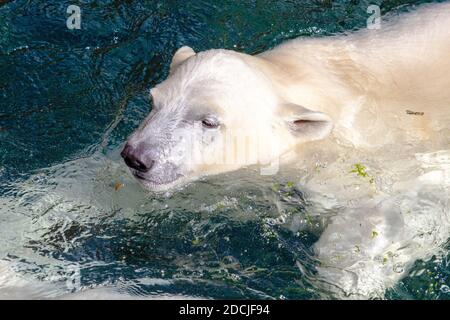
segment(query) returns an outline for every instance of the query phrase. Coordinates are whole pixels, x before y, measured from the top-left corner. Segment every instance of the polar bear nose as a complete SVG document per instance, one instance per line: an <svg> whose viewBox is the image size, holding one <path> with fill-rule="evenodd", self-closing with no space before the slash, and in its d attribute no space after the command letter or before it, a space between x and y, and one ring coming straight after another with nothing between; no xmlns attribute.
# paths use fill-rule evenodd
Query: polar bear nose
<svg viewBox="0 0 450 320"><path fill-rule="evenodd" d="M121 155L125 162L127 166L141 172L148 172L153 166L155 161L151 160L145 159L142 152L140 152L138 148L133 148L130 144L126 144L123 150L122 149Z"/></svg>

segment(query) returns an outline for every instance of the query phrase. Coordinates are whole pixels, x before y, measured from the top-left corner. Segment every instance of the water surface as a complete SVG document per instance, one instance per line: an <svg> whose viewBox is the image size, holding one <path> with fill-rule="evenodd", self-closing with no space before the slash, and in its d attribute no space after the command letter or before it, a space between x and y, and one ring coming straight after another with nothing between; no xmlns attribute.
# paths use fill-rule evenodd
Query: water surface
<svg viewBox="0 0 450 320"><path fill-rule="evenodd" d="M292 172L283 172L274 177L262 177L254 170L201 180L173 194L148 194L130 177L118 156L120 146L152 108L147 90L166 77L172 55L181 45L188 45L199 51L214 48L227 48L254 54L273 47L284 40L302 36L324 36L364 27L368 16L366 9L369 4L380 3L383 13L404 11L424 1L184 1L79 1L82 12L82 30L69 30L66 26L66 9L73 1L19 1L0 3L0 224L0 297L66 297L68 293L94 292L93 296L109 296L158 298L175 297L294 299L333 298L333 294L316 282L319 262L313 254L313 247L330 219L351 207L349 200L334 200L334 195L327 195L314 202L308 196L306 185L316 185L332 176L360 197L380 191L391 193L390 185L433 170L410 162L411 154L431 152L426 147L397 150L387 166L384 159L342 148L340 155L318 154ZM387 293L387 298L449 299L450 283L447 247L443 246L425 261L417 261L403 280ZM448 204L438 190L431 190L422 197L429 200L431 210L448 210ZM356 164L363 164L375 181L372 183L351 172Z"/></svg>

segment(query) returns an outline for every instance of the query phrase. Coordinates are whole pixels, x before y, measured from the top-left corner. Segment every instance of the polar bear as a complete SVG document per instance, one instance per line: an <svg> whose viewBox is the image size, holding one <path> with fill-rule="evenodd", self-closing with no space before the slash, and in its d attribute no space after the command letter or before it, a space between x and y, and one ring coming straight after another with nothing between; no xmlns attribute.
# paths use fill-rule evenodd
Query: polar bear
<svg viewBox="0 0 450 320"><path fill-rule="evenodd" d="M122 156L134 175L149 190L162 190L207 175L222 173L253 164L269 164L294 150L302 157L301 147L306 142L320 140L332 135L341 141L356 147L379 148L394 141L408 143L435 138L434 130L448 124L450 93L450 60L447 55L450 50L450 5L446 3L423 8L396 21L385 21L380 30L365 30L341 36L295 39L255 56L221 49L195 53L190 47L183 47L176 52L171 63L169 77L150 91L153 102L153 109L148 117L131 136L122 152Z"/></svg>
<svg viewBox="0 0 450 320"><path fill-rule="evenodd" d="M445 227L450 220L450 129L450 2L425 6L396 18L384 18L380 30L362 30L348 34L327 37L294 39L255 56L228 50L216 49L197 53L189 47L181 47L173 57L168 78L150 90L154 108L150 114L129 138L121 154L132 173L145 188L156 191L169 189L204 176L223 173L258 164L262 174L277 174L278 164L287 165L306 159L316 151L331 153L343 146L391 161L386 155L404 146L420 146L420 152L409 155L423 169L406 182L390 185L390 193L379 193L349 205L343 214L333 219L315 246L315 252L323 263L319 271L323 284L344 296L361 297L379 296L402 277L415 260L428 258L450 235L450 229ZM311 194L340 194L328 183L310 183ZM331 171L328 181L339 185L342 181L334 181ZM328 141L324 150L321 141ZM407 215L413 209L417 215Z"/></svg>

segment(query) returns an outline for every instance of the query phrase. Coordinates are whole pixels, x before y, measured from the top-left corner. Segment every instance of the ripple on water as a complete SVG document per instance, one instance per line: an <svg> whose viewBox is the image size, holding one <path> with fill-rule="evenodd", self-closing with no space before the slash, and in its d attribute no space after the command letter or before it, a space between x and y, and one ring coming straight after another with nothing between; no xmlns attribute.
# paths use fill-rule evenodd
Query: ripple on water
<svg viewBox="0 0 450 320"><path fill-rule="evenodd" d="M274 177L261 177L253 170L202 180L170 194L146 194L120 165L118 147L151 109L147 90L166 76L172 53L184 43L198 50L221 47L257 54L289 38L332 34L363 26L366 22L366 9L369 2L293 1L229 2L214 1L135 1L129 2L91 1L82 5L83 18L82 31L69 31L65 26L67 1L13 1L0 6L0 102L0 297L185 298L268 298L307 299L332 297L326 274L318 272L327 265L325 259L318 259L314 245L334 218L361 206L361 199L396 194L399 186L422 174L429 173L438 178L446 153L431 154L426 150L396 150L383 157L357 153L344 147L334 153L328 145L311 154L311 159ZM448 298L448 248L444 247L441 253L410 265L401 260L402 252L378 255L373 264L364 261L365 265L402 274L411 270L410 275L386 294L390 298ZM397 199L405 217L416 211L420 219L410 221L410 227L423 226L410 233L422 244L437 243L442 235L439 231L449 206L443 190L430 188ZM355 254L365 254L366 246L348 242L349 254L333 256L339 261L355 262ZM382 231L369 227L367 242L382 239ZM420 1L396 1L382 5L387 12L396 6ZM360 164L373 181L352 172ZM438 212L435 219L428 219L430 212ZM411 160L410 153L417 153L419 158ZM358 225L354 218L347 226Z"/></svg>

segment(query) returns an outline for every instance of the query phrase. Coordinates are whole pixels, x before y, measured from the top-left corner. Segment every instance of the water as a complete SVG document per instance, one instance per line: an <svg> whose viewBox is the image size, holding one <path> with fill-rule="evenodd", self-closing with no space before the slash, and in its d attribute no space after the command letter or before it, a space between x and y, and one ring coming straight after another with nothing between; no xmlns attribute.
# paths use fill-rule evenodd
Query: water
<svg viewBox="0 0 450 320"><path fill-rule="evenodd" d="M404 229L423 250L414 249L419 260L402 261L402 250L372 262L388 266L391 273L405 275L385 294L388 299L450 299L450 271L446 229L440 226L448 220L448 190L438 186L418 187L413 178L448 168L446 148L439 154L426 146L392 146L393 154L387 159L368 154L360 154L342 145L337 154L317 153L292 171L287 170L274 177L261 177L254 169L199 181L171 194L146 194L129 175L117 155L121 145L151 109L147 90L166 77L172 54L180 45L189 45L198 51L214 48L227 48L252 53L259 53L287 39L303 36L322 36L364 27L367 17L366 8L375 1L101 1L82 2L82 30L69 30L66 26L66 9L71 1L15 1L0 4L0 274L0 297L104 297L175 298L179 297L293 299L334 298L337 293L322 283L335 282L324 269L324 260L314 254L314 246L332 219L347 211L350 219L361 198L374 199L385 193L396 203L385 205L414 211L418 217L427 217L425 212L433 212L433 219L412 219ZM381 5L383 13L402 11L425 1L390 1ZM417 187L416 193L402 195L394 189L398 182ZM324 181L339 181L340 189L321 192ZM362 163L370 178L349 172ZM422 159L411 159L411 154L423 154ZM433 242L438 250L428 250Z"/></svg>

